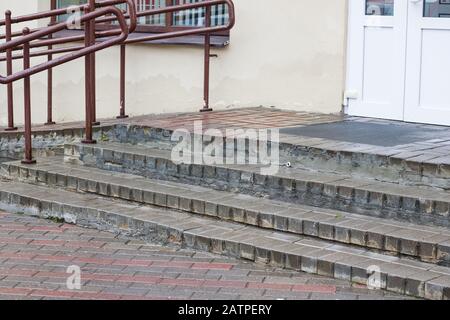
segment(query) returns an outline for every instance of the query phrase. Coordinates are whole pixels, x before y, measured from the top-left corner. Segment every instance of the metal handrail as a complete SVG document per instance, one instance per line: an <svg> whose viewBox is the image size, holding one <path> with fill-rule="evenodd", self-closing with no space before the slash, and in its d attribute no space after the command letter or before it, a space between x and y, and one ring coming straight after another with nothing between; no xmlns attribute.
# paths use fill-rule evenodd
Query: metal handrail
<svg viewBox="0 0 450 320"><path fill-rule="evenodd" d="M129 36L129 30L124 15L121 10L113 6L109 6L98 10L87 13L80 18L80 23L88 23L97 18L107 14L111 14L115 16L122 32L117 36L100 43L89 45L82 49L52 60L40 64L33 67L30 66L30 42L45 36L47 36L67 28L67 23L60 23L56 25L43 28L33 33L27 28L23 28L23 36L7 42L0 45L0 51L8 50L18 46L23 46L24 66L23 70L7 76L0 76L0 84L10 84L20 79L24 79L24 103L25 131L24 135L25 141L25 154L23 163L29 164L36 163L32 156L31 116L31 90L30 77L35 74L79 58L84 56L87 57L93 53L123 42ZM87 108L86 115L87 120L86 123L92 124L90 120L90 115L91 111Z"/></svg>
<svg viewBox="0 0 450 320"><path fill-rule="evenodd" d="M53 10L16 17L12 17L10 9L6 11L4 20L0 20L0 26L4 24L6 31L4 35L0 35L0 39L6 39L7 42L18 36L22 36L22 32L11 32L11 26L16 23L39 20L45 18L51 18L51 25L56 24L56 17L62 14L67 13L67 9L55 9ZM136 7L135 0L111 0L109 1L103 1L95 3L93 7L101 8L107 6L111 6L119 4L127 4L128 11L127 16L129 20L129 32L134 32L137 26ZM46 43L41 40L37 43L47 47L46 55L48 56L47 61L53 60L53 54L64 53L81 50L83 47L74 47L70 50L53 49L53 44L65 44L70 42L71 37L60 38L52 40L53 36L50 34ZM51 89L53 85L53 68L47 69L47 85L48 89L47 98L47 125L55 124L52 119L53 99L53 93ZM8 126L7 131L18 130L14 125L13 98L13 83L7 84L8 108ZM23 58L23 54L12 55L12 51L23 50L23 46L21 45L16 47L6 50L6 56L0 57L0 61L6 61L7 71L8 76L12 74L12 60ZM71 6L77 10L86 12L92 4L90 3L78 6ZM114 36L120 33L113 32L97 34L95 36ZM30 30L30 33L34 33L43 29L41 28ZM37 42L31 42L29 48L34 48ZM82 42L85 36L82 36L77 39ZM31 53L31 57L40 56L35 53Z"/></svg>
<svg viewBox="0 0 450 320"><path fill-rule="evenodd" d="M127 4L128 14L124 15L126 19L130 19L130 23L129 32L135 32L137 25L137 13L135 0L105 0L103 1L95 2L95 7L100 8L110 6L114 6L120 4ZM62 8L60 9L55 9L27 15L19 16L11 18L11 23L15 24L20 23L38 20L47 18L60 16L67 13L67 8ZM75 5L71 8L76 8L81 11L85 11L89 8L89 4L78 5L78 6ZM7 22L7 19L0 19L0 26L5 26ZM23 34L17 31L16 36L20 36ZM0 35L0 39L4 39L4 35ZM32 32L40 29L35 29L30 31L31 34Z"/></svg>
<svg viewBox="0 0 450 320"><path fill-rule="evenodd" d="M96 123L95 88L95 52L116 45L120 45L120 114L118 118L128 117L125 113L125 53L127 44L151 41L190 35L204 35L205 39L204 72L204 106L200 111L210 111L209 100L210 33L229 30L235 25L235 8L232 0L206 0L202 2L186 4L137 12L135 0L106 0L99 2L89 0L87 4L76 7L84 13L80 18L80 23L84 23L84 35L78 36L71 36L53 39L52 35L67 28L67 23L56 23L56 16L66 13L66 9L59 9L13 18L11 13L7 11L5 20L0 20L0 25L6 26L5 43L0 44L0 52L6 52L6 57L0 59L7 62L7 76L0 76L0 84L8 85L8 129L13 129L12 106L12 83L23 78L25 82L24 100L25 110L25 156L24 163L35 163L32 157L31 134L31 125L30 76L48 70L48 124L55 123L51 120L52 104L52 68L85 56L86 126L84 143L96 143L92 136L92 126ZM128 39L128 35L136 30L138 17L151 16L198 8L206 8L205 26L150 35L142 35L132 39ZM11 24L16 23L36 20L49 17L53 20L50 26L32 30L25 28L22 34L11 32ZM223 4L228 5L228 24L221 26L211 26L211 7ZM113 29L105 31L96 31L96 24L117 21L121 29ZM24 58L24 70L12 74L12 60ZM30 65L30 57L48 55L48 61L32 67ZM85 45L53 49L54 44L66 44L83 40ZM128 11L124 13L114 5L128 3ZM30 48L47 47L47 50L30 52ZM11 55L14 50L23 50L23 54ZM53 59L53 54L68 53L60 57ZM96 38L109 37L103 41L96 43ZM127 18L131 22L127 26Z"/></svg>
<svg viewBox="0 0 450 320"><path fill-rule="evenodd" d="M0 84L7 84L24 78L74 60L92 53L121 43L127 39L129 32L125 17L120 10L114 7L108 7L83 15L80 19L81 23L92 20L100 16L107 14L112 14L117 17L121 31L119 36L76 51L73 53L60 57L48 62L44 62L40 64L18 72L8 76L4 76L0 75ZM47 27L36 32L27 34L22 37L0 45L0 51L4 51L21 45L28 44L32 41L49 35L67 28L67 24L64 22L53 26Z"/></svg>
<svg viewBox="0 0 450 320"><path fill-rule="evenodd" d="M164 39L180 37L184 36L225 31L232 29L235 24L235 16L234 3L230 0L211 0L207 1L174 6L157 9L153 9L137 12L134 18L145 17L186 10L216 5L226 4L229 8L229 16L228 23L224 25L212 27L193 27L188 30L184 30L168 32L152 35L147 35L133 38L125 41L125 44L130 44L134 43L147 42ZM84 40L84 35L74 36L48 40L43 40L30 44L30 48L45 47L52 45L65 44L71 42L78 42ZM96 37L107 37L118 34L114 29L101 32L96 32ZM98 23L111 22L116 20L113 16L95 21ZM130 33L133 33L136 27L134 25L134 30L130 25ZM130 14L124 14L126 19L130 18ZM4 61L6 58L0 56L0 61ZM50 53L46 51L41 55L46 55ZM18 59L23 56L18 55L14 58ZM40 55L36 52L35 57L40 56ZM130 0L127 0L127 2L134 2ZM85 8L83 4L80 8ZM110 2L118 2L117 1L107 1ZM0 52L5 51L0 49Z"/></svg>
<svg viewBox="0 0 450 320"><path fill-rule="evenodd" d="M232 1L228 0L214 0L212 1L202 2L186 5L187 9L182 5L174 6L161 9L155 9L138 12L136 17L151 16L195 8L204 7L206 2L211 5L224 4L229 5L229 14L228 24L214 27L193 27L189 30L174 31L152 35L147 35L128 39L123 43L129 44L154 41L164 39L173 38L191 35L195 35L207 33L211 33L229 30L233 28L235 24L234 5ZM42 40L30 43L30 48L46 47L50 45L66 44L72 42L78 42L84 40L84 35L75 36L46 40ZM60 53L79 50L81 46L75 46L71 48L65 48L53 49L56 51L40 51L31 53L33 57L43 56L54 53ZM118 34L116 30L109 30L108 31L96 32L96 38L107 37ZM105 20L98 20L95 22L111 22L115 20L114 18L105 18ZM13 60L23 58L23 55L18 54L18 55L13 56ZM6 61L6 57L0 57L0 62ZM15 49L22 50L19 46ZM130 15L124 15L126 19ZM130 33L134 32L130 28Z"/></svg>

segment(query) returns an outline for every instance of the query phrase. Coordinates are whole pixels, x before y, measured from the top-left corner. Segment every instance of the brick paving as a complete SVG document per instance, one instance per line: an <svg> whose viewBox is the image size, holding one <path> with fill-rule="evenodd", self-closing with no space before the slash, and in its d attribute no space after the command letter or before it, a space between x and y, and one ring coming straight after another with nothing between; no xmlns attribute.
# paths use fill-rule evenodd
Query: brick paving
<svg viewBox="0 0 450 320"><path fill-rule="evenodd" d="M426 139L413 143L391 147L382 147L373 145L339 141L329 139L313 138L281 134L281 141L300 145L320 147L326 150L340 150L348 152L357 152L376 155L382 155L409 161L432 164L450 164L450 127L421 124L413 124L404 122L345 116L341 114L327 114L281 110L274 108L258 107L254 108L247 108L216 111L209 113L194 112L190 113L155 114L136 116L125 119L101 119L101 128L106 128L118 124L124 124L137 125L168 130L173 130L181 128L193 131L195 121L201 121L203 130L214 129L224 130L229 129L255 129L282 128L339 122L343 120L381 124L392 124L408 126L412 126L418 129L425 128L439 130L440 134L439 138L433 139ZM37 135L51 133L63 136L71 136L84 128L84 121L76 122L57 123L51 126L46 126L42 124L33 124L33 132ZM4 131L5 127L0 127L0 138L6 138L15 141L23 134L23 127L19 126L19 131Z"/></svg>
<svg viewBox="0 0 450 320"><path fill-rule="evenodd" d="M147 299L223 299L227 300L280 299L321 299L355 300L360 299L408 299L406 297L353 285L343 281L273 268L210 254L150 244L133 239L119 238L113 234L21 215L0 212L0 299L94 299L111 300L124 299L128 300ZM68 290L66 283L68 266L79 266L81 270L81 290Z"/></svg>
<svg viewBox="0 0 450 320"><path fill-rule="evenodd" d="M140 125L157 128L169 129L177 129L181 127L190 129L193 128L194 121L201 121L205 129L214 128L224 129L229 128L253 128L258 129L279 127L278 128L302 125L307 125L340 121L344 119L343 115L336 114L325 114L289 111L267 108L257 107L259 108L251 108L216 111L209 113L178 113L154 115L152 114L148 115L136 116L125 119L117 119L113 118L105 119L100 119L101 126L108 126L122 123ZM47 132L51 131L56 132L72 129L84 129L85 122L72 122L58 123L52 126L48 126L41 124L33 124L33 132ZM5 127L0 127L0 133L4 135L12 135L23 133L23 127L18 125L18 130L10 132L4 131Z"/></svg>

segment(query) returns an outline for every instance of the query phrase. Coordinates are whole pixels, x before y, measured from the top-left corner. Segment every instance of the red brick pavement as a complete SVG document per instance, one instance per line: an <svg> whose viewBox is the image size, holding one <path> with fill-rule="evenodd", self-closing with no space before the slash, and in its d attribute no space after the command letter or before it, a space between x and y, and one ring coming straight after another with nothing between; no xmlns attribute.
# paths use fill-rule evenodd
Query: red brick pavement
<svg viewBox="0 0 450 320"><path fill-rule="evenodd" d="M397 299L402 297L379 291L372 291L341 281L295 272L290 272L210 254L149 244L131 239L117 238L112 234L15 214L0 213L0 299L100 299L104 300L204 299L384 299ZM68 290L66 283L68 277L67 268L74 265L81 268L81 290Z"/></svg>
<svg viewBox="0 0 450 320"><path fill-rule="evenodd" d="M257 108L236 109L220 111L216 111L209 113L183 113L156 115L146 115L133 117L119 120L115 119L101 119L101 125L111 125L121 123L137 124L155 128L172 129L184 128L192 130L194 125L194 121L201 121L204 129L214 128L221 129L244 128L262 129L267 128L276 128L334 122L343 120L343 116L336 114L323 114L302 112L298 112L259 107ZM33 132L61 131L72 129L84 129L84 122L67 122L50 126L46 126L41 124L33 124ZM5 127L0 127L0 134L15 134L15 132L4 132ZM19 126L19 133L23 133L23 128Z"/></svg>

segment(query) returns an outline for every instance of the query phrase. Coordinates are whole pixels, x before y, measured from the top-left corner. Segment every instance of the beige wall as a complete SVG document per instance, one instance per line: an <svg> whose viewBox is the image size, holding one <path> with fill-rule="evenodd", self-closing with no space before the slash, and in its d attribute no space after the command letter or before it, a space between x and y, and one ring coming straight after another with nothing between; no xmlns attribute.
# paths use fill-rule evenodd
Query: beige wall
<svg viewBox="0 0 450 320"><path fill-rule="evenodd" d="M211 90L211 103L214 108L265 106L330 113L340 112L345 70L346 0L321 1L301 0L236 0L237 23L232 32L231 43L227 48L214 50L220 57L212 59ZM197 111L202 105L202 47L147 45L133 45L128 47L127 84L127 111L133 115L181 111ZM83 61L79 60L55 69L55 117L57 121L81 120L84 116L84 102ZM119 108L119 62L118 47L99 52L97 69L98 83L98 117L109 117L115 115ZM45 74L33 76L33 122L45 121L46 91ZM15 0L1 0L0 12L9 7L14 13L35 12L36 0L19 1ZM15 92L17 122L22 121L22 83L18 81ZM0 120L3 125L6 121L6 103L5 88L0 88ZM49 0L39 0L39 9L44 10ZM3 64L0 70L4 75ZM20 64L14 68L20 70Z"/></svg>

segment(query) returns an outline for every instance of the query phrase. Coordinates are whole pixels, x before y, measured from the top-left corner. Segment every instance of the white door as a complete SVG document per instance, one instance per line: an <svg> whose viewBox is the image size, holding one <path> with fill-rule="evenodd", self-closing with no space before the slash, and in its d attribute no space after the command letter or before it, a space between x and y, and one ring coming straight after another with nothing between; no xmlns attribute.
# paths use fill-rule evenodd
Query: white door
<svg viewBox="0 0 450 320"><path fill-rule="evenodd" d="M349 100L348 113L352 115L437 124L450 125L450 0L350 0L349 5L349 32L347 90L353 93L355 99Z"/></svg>
<svg viewBox="0 0 450 320"><path fill-rule="evenodd" d="M347 90L356 93L355 99L349 100L348 113L352 115L399 120L403 120L404 89L407 16L408 0L350 0L349 5L349 36L347 70Z"/></svg>
<svg viewBox="0 0 450 320"><path fill-rule="evenodd" d="M408 17L407 56L405 103L405 111L404 120L414 122L431 123L435 124L450 125L450 0L410 0Z"/></svg>

